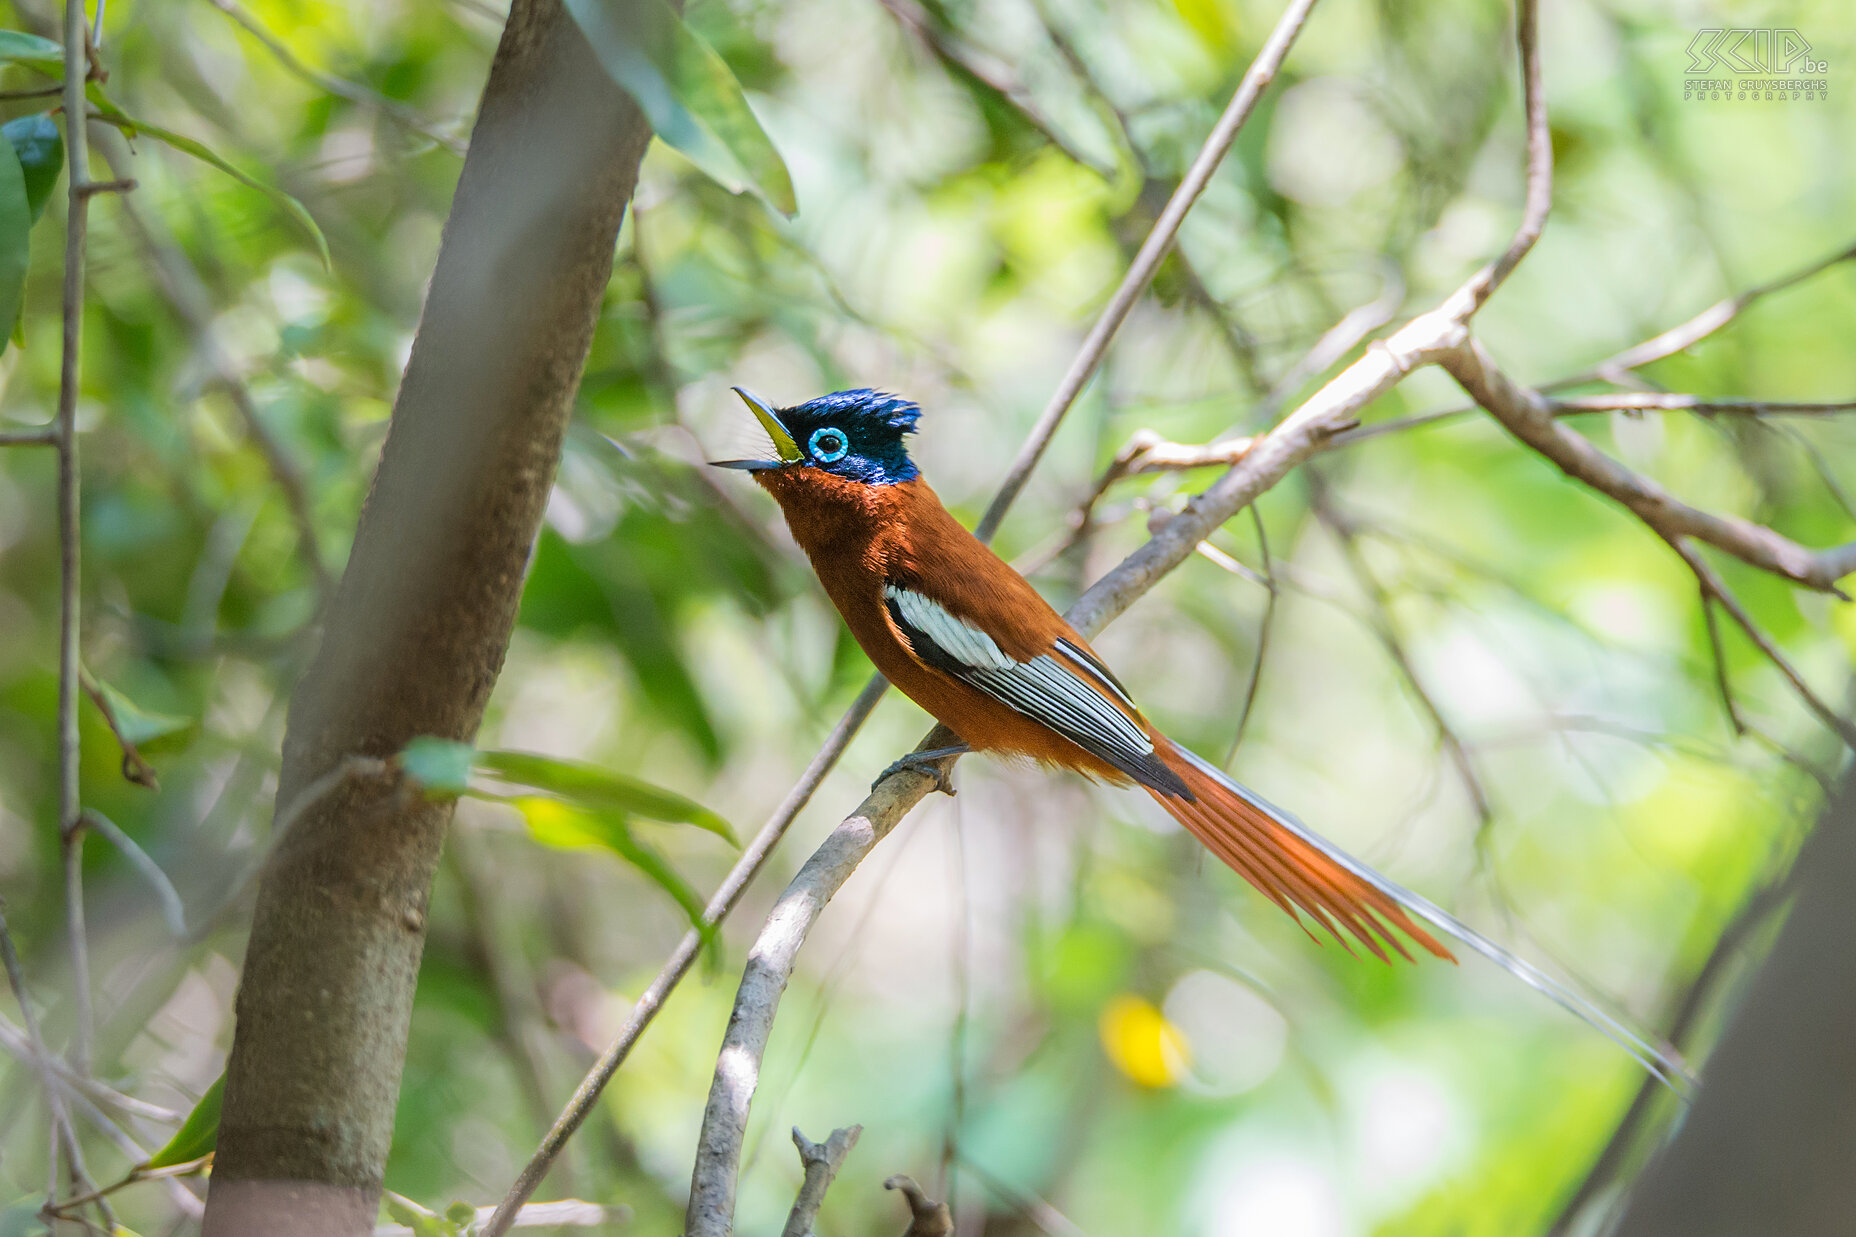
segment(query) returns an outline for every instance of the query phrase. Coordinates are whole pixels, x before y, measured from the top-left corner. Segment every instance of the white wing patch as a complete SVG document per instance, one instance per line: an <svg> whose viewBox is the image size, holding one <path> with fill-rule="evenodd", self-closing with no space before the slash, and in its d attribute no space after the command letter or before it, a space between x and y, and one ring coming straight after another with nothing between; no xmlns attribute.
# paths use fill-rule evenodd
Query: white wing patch
<svg viewBox="0 0 1856 1237"><path fill-rule="evenodd" d="M1023 663L1007 655L984 631L957 617L926 595L891 584L885 586L885 600L911 646L920 659L974 686L1018 712L1043 723L1090 752L1139 778L1153 762L1154 744L1144 729L1114 704L1117 699L1133 707L1119 687L1066 640L1057 645L1084 673L1046 653Z"/></svg>
<svg viewBox="0 0 1856 1237"><path fill-rule="evenodd" d="M884 592L886 599L909 625L925 635L946 655L973 669L1005 670L1021 664L1006 655L985 632L957 617L921 593L886 584Z"/></svg>

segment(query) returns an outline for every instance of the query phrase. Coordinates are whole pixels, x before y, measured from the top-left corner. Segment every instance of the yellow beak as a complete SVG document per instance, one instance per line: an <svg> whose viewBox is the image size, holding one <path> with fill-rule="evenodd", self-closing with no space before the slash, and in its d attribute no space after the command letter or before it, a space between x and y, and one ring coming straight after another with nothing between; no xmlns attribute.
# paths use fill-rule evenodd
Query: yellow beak
<svg viewBox="0 0 1856 1237"><path fill-rule="evenodd" d="M743 388L739 386L732 388L754 415L770 438L782 465L802 462L804 457L793 438L767 403Z"/></svg>

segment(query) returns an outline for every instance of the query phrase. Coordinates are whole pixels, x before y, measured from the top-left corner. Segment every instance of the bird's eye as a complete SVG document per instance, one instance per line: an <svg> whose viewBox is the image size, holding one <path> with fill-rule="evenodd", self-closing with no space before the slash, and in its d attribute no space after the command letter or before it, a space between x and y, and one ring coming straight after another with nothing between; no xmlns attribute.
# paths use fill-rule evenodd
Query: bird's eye
<svg viewBox="0 0 1856 1237"><path fill-rule="evenodd" d="M814 458L821 464L830 464L842 459L848 452L848 440L844 432L834 427L825 427L814 432L809 440L809 448Z"/></svg>

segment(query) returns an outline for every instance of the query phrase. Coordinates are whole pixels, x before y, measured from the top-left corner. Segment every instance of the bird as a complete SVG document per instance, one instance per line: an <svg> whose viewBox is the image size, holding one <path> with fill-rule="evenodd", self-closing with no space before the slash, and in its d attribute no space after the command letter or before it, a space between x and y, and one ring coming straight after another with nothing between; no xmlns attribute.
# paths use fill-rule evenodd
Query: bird
<svg viewBox="0 0 1856 1237"><path fill-rule="evenodd" d="M878 672L950 730L958 742L904 756L883 773L919 767L945 789L942 758L971 751L1031 760L1103 782L1142 789L1224 863L1311 933L1311 925L1384 961L1412 958L1411 946L1449 962L1456 959L1433 930L1488 957L1617 1041L1666 1082L1687 1076L1680 1063L1580 995L1358 860L1160 731L1137 707L1127 689L1087 642L1026 580L948 512L909 454L905 439L917 430L922 409L912 400L869 388L836 391L783 409L735 387L773 445L770 457L711 461L718 467L742 470L773 497L826 593Z"/></svg>

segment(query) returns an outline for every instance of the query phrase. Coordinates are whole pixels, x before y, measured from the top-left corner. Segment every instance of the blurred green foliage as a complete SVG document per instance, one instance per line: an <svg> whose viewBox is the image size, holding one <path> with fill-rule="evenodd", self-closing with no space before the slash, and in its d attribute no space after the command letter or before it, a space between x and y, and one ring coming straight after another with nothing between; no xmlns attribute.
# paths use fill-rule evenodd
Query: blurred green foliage
<svg viewBox="0 0 1856 1237"><path fill-rule="evenodd" d="M864 383L900 390L927 408L917 458L953 510L972 519L1277 14L1261 2L691 0L687 23L725 61L792 178L790 221L658 143L647 156L483 749L542 753L678 792L746 830L768 815L868 672L762 494L701 464L758 445L727 387L742 382L781 402ZM1132 797L973 759L858 874L802 959L761 1077L741 1194L741 1231L773 1232L800 1176L784 1131L866 1126L820 1219L823 1237L902 1228L882 1177L906 1170L997 1234L1028 1233L1040 1198L1090 1233L1500 1235L1543 1231L1614 1126L1639 1078L1612 1046L1483 965L1386 968L1316 944ZM217 4L115 2L103 21L108 90L141 135L93 127L95 173L138 181L92 204L82 428L84 660L129 718L185 719L146 751L161 789L130 785L102 714L83 702L83 795L169 873L194 934L174 940L153 890L100 838L85 853L102 1079L182 1114L221 1072L253 870L264 854L288 694L312 647L321 587L276 462L299 475L315 551L337 574L371 475L460 163L439 137L464 139L501 22L481 0L257 0L235 8L344 94L297 74ZM1259 664L1265 589L1204 559L1186 564L1099 641L1105 657L1170 734L1221 758L1259 663L1257 706L1231 768L1347 846L1530 955L1554 960L1637 1019L1661 1026L1746 896L1786 864L1842 752L1758 649L1726 629L1723 668L1754 734L1728 725L1693 579L1647 531L1473 415L1361 442L1311 464L1389 606L1380 615L1298 474L1259 504L1282 591ZM1262 395L1332 322L1397 279L1405 315L1429 307L1504 243L1520 208L1521 135L1505 5L1325 0L999 539L1006 557L1044 557L1101 468L1139 428L1185 443L1259 426ZM1547 383L1856 241L1847 6L1806 0L1781 10L1581 0L1546 6L1543 48L1559 175L1546 238L1477 321L1489 349L1518 380ZM683 889L680 907L583 822L571 839L509 805L465 800L435 894L388 1186L431 1210L495 1200L736 852L700 829L636 827ZM885 702L723 937L723 978L680 989L542 1193L633 1206L637 1232L677 1232L696 1129L740 958L773 889L925 722L910 704ZM52 1042L72 1025L54 811L58 547L52 453L0 447L0 889ZM1581 418L1600 446L1695 504L1761 521L1810 546L1850 540L1856 418L1649 416ZM1839 401L1856 393L1856 263L1755 302L1723 331L1641 372L1651 386L1718 397ZM11 235L30 228L20 339L0 357L0 431L43 424L56 402L62 195L45 212L45 99L0 103L21 177L0 157L0 311ZM1795 26L1833 66L1829 100L1684 100L1685 49L1700 24ZM1721 572L1821 695L1849 703L1853 608L1722 561ZM1145 516L1206 482L1195 474L1141 478L1110 493L1099 532L1034 577L1060 605L1145 538ZM32 1070L8 1057L0 1097L0 1198L41 1188L45 1139ZM1485 822L1373 625L1394 631L1423 690L1465 745L1494 811ZM1369 422L1458 405L1461 393L1428 371L1375 405ZM1707 1001L1696 1052L1765 938L1748 930ZM130 1228L167 1232L173 1203L150 1184L119 1197ZM0 40L0 89L42 87L29 44ZM119 1178L137 1158L85 1126L94 1176ZM142 1150L163 1146L176 1123L114 1112ZM1213 540L1255 570L1264 562L1247 518ZM52 7L12 3L0 25L50 35ZM198 141L242 181L153 138ZM303 204L318 244L270 190Z"/></svg>

